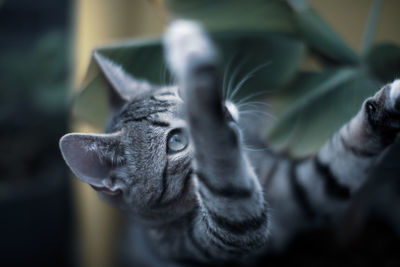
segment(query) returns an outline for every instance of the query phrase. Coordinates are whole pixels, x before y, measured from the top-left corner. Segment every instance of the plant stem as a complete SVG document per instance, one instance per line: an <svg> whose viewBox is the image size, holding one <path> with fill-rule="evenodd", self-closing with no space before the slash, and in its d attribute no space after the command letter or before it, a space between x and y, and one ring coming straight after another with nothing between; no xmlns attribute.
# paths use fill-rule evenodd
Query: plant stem
<svg viewBox="0 0 400 267"><path fill-rule="evenodd" d="M363 39L361 43L360 50L361 55L365 55L370 49L374 40L377 26L379 17L383 2L383 0L373 0L369 13L366 25L364 30Z"/></svg>

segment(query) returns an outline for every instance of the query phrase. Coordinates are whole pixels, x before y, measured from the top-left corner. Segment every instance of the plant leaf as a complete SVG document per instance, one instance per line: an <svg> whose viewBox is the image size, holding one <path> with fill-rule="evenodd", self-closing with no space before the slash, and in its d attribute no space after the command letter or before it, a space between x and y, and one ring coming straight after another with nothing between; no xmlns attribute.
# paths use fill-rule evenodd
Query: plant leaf
<svg viewBox="0 0 400 267"><path fill-rule="evenodd" d="M227 70L227 85L231 79L231 93L243 77L257 67L266 64L247 81L237 93L238 97L266 90L266 88L274 88L279 87L288 82L295 75L304 53L304 44L292 37L274 34L262 34L258 32L249 33L235 32L226 32L224 33L216 33L212 35L221 53L221 66ZM155 84L164 85L170 83L169 74L164 63L161 42L158 38L124 43L116 46L100 48L98 52L120 65L129 73L137 78L147 80ZM102 128L106 120L106 116L108 112L105 86L100 75L99 70L93 60L89 67L81 94L77 96L73 110L75 116L97 127ZM257 51L257 53L249 53L249 51Z"/></svg>
<svg viewBox="0 0 400 267"><path fill-rule="evenodd" d="M361 54L364 55L369 51L372 46L376 33L376 29L378 24L379 18L381 11L383 3L383 0L373 0L370 9L366 25L364 30L363 37L360 48Z"/></svg>
<svg viewBox="0 0 400 267"><path fill-rule="evenodd" d="M376 45L368 54L367 57L367 61L371 70L383 83L387 83L391 82L395 79L400 77L400 47L392 43L384 43Z"/></svg>
<svg viewBox="0 0 400 267"><path fill-rule="evenodd" d="M368 73L361 69L349 68L341 68L343 69L329 70L324 73L307 75L293 83L297 85L296 90L304 92L304 95L291 93L291 95L299 99L294 99L286 100L287 107L268 131L268 136L271 142L278 147L287 149L289 153L298 156L303 156L316 152L326 140L356 113L365 99L379 89L380 83L369 77Z"/></svg>
<svg viewBox="0 0 400 267"><path fill-rule="evenodd" d="M97 129L100 131L105 127L109 111L106 86L100 75L98 75L88 83L84 89L78 94L74 100L72 110L72 114L76 120L87 123L92 127Z"/></svg>
<svg viewBox="0 0 400 267"><path fill-rule="evenodd" d="M249 1L237 0L167 0L166 5L170 13L175 17L187 18L200 21L210 31L253 31L294 33L295 27L294 22L292 19L292 12L284 1L276 0L253 0Z"/></svg>
<svg viewBox="0 0 400 267"><path fill-rule="evenodd" d="M239 89L234 99L239 99L247 95L278 88L284 85L293 78L298 69L305 52L304 44L292 37L284 35L270 33L268 34L254 32L252 33L227 32L223 33L212 34L218 46L221 53L222 67L226 70L227 80L232 82L230 92L232 93L243 78L249 75L251 76ZM258 69L251 75L251 71ZM256 50L256 53L251 52Z"/></svg>
<svg viewBox="0 0 400 267"><path fill-rule="evenodd" d="M306 42L313 49L319 54L336 63L347 64L356 64L360 61L359 57L330 27L313 9L309 8L304 10L300 10L294 13L294 17L298 27L298 33Z"/></svg>

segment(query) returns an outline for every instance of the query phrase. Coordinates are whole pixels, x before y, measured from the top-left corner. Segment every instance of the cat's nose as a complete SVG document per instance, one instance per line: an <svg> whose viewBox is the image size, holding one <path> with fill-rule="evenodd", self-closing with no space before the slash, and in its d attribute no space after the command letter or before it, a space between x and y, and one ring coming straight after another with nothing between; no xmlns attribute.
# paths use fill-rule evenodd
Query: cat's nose
<svg viewBox="0 0 400 267"><path fill-rule="evenodd" d="M391 86L390 91L390 97L391 105L394 110L398 112L400 112L400 79L396 79L392 84L389 85Z"/></svg>

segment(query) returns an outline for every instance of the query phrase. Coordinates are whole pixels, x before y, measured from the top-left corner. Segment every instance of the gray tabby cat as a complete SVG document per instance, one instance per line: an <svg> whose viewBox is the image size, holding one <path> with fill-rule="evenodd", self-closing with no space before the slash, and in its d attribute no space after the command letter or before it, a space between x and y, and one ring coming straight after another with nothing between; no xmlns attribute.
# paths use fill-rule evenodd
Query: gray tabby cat
<svg viewBox="0 0 400 267"><path fill-rule="evenodd" d="M60 142L60 147L65 160L75 175L92 186L104 198L134 218L137 235L144 235L149 249L163 259L178 261L218 262L226 260L249 258L253 255L282 246L292 236L302 230L336 220L348 205L349 200L365 181L368 172L378 156L393 143L400 128L400 79L385 86L364 102L358 114L338 131L315 156L295 160L267 149L249 151L244 148L243 139L250 140L255 144L263 144L263 140L243 126L249 118L242 117L233 103L224 101L221 91L222 84L219 70L216 49L198 24L181 20L170 24L164 39L166 59L178 82L178 87L159 87L134 79L121 68L102 55L95 53L95 58L109 87L112 111L105 135L74 133L65 135Z"/></svg>

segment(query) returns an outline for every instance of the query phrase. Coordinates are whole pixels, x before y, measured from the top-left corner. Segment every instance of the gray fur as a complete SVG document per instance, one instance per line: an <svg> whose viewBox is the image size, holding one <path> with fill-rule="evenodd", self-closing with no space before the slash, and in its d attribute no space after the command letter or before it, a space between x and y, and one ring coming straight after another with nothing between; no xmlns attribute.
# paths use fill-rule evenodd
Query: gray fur
<svg viewBox="0 0 400 267"><path fill-rule="evenodd" d="M107 128L107 135L68 134L61 139L60 146L66 162L78 178L92 185L105 199L124 210L133 221L132 228L140 227L140 232L145 234L149 249L163 259L169 258L175 261L191 261L210 262L244 258L266 250L283 246L297 232L326 222L326 218L335 221L343 211L351 197L364 182L369 168L384 149L392 143L399 129L399 81L382 89L373 97L364 103L359 113L332 138L316 156L300 160L294 160L266 149L252 151L245 148L244 139L258 146L264 146L264 141L251 131L241 130L246 120L238 119L233 106L224 107L221 90L222 85L215 48L199 26L192 22L178 21L170 25L165 38L166 60L177 77L178 87L155 87L146 82L138 82L104 56L95 53L95 58L110 89L110 103L113 108ZM168 139L173 129L181 129L189 138L189 145L179 152L171 153L168 147ZM374 102L374 110L368 112L370 100Z"/></svg>

